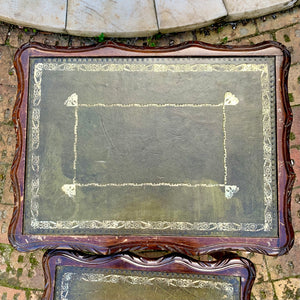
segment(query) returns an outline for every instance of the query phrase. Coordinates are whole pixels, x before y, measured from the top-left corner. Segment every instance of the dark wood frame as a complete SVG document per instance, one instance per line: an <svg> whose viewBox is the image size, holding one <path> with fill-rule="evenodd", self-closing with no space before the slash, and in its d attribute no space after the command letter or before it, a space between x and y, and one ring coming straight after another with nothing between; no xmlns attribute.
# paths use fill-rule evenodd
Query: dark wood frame
<svg viewBox="0 0 300 300"><path fill-rule="evenodd" d="M51 300L54 298L55 276L57 266L71 266L89 268L103 268L127 270L134 270L160 272L168 272L203 275L213 275L236 276L241 277L241 299L247 300L250 299L251 289L255 279L256 274L254 266L248 259L236 256L226 255L220 260L212 262L205 262L199 261L180 255L169 255L154 259L145 258L139 257L130 253L117 254L112 256L101 257L84 255L77 252L72 252L61 250L52 250L45 253L43 260L43 264L45 279L45 290L42 299Z"/></svg>
<svg viewBox="0 0 300 300"><path fill-rule="evenodd" d="M14 62L18 78L18 93L13 115L17 135L16 152L11 171L15 200L15 206L9 230L9 240L14 247L22 252L42 248L63 248L94 252L104 254L109 254L124 251L141 249L156 250L170 250L189 255L195 255L225 250L241 250L252 251L272 255L281 255L287 252L293 245L294 235L291 223L290 203L292 187L295 177L290 158L289 149L289 135L292 122L292 112L289 104L287 82L290 63L290 54L284 46L275 42L264 42L256 45L235 47L231 46L216 46L200 42L188 42L177 46L161 48L138 47L128 46L111 42L106 42L95 46L80 48L63 48L47 46L35 43L23 45L16 53ZM218 237L191 237L169 236L116 236L106 235L99 236L27 235L23 234L24 191L26 142L26 132L29 62L30 57L110 57L114 56L123 57L145 57L150 56L154 57L207 56L220 56L224 57L241 56L272 56L276 57L277 136L278 210L278 238Z"/></svg>

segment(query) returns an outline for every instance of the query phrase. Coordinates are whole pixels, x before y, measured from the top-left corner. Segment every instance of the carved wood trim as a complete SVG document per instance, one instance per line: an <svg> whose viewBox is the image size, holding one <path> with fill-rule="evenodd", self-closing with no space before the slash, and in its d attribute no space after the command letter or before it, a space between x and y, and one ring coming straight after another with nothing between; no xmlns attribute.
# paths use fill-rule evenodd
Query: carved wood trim
<svg viewBox="0 0 300 300"><path fill-rule="evenodd" d="M290 64L290 54L284 46L275 42L265 42L251 46L242 46L238 47L221 45L217 46L207 44L200 42L188 42L177 46L158 48L139 47L127 46L111 42L107 42L95 46L80 48L65 48L46 46L36 43L23 45L16 53L14 62L18 78L18 92L13 117L17 137L16 142L16 151L11 171L11 177L13 185L15 201L15 207L9 229L9 240L17 250L28 251L40 248L63 248L107 254L117 253L122 251L135 250L168 250L189 255L195 255L226 250L246 250L271 255L283 255L293 246L294 236L291 220L290 204L292 188L295 177L289 154L289 135L292 122L292 112L289 104L287 88L287 81ZM279 229L278 238L209 237L152 236L81 236L27 235L23 234L24 192L27 108L29 63L30 57L105 57L116 56L121 57L170 56L174 57L187 56L272 56L276 57L277 124L277 161L283 162L278 167L278 223Z"/></svg>
<svg viewBox="0 0 300 300"><path fill-rule="evenodd" d="M133 270L157 272L168 272L205 275L234 276L241 277L241 299L247 300L250 299L251 289L255 279L255 269L253 264L245 258L225 254L222 259L212 262L208 262L198 261L183 255L168 255L155 259L143 258L130 253L124 253L111 256L99 257L76 252L70 252L62 250L52 250L46 252L43 258L43 265L45 277L45 290L42 299L52 300L54 297L56 266L71 266L89 268L102 268L128 270Z"/></svg>

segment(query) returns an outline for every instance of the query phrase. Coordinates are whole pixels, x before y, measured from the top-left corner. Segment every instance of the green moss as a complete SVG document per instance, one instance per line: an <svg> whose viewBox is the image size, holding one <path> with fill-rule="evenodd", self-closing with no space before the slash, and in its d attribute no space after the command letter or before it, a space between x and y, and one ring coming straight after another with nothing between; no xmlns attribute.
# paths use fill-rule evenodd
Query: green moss
<svg viewBox="0 0 300 300"><path fill-rule="evenodd" d="M31 269L34 269L37 265L38 267L39 263L37 259L35 257L33 253L31 253L29 259L29 261L31 265Z"/></svg>
<svg viewBox="0 0 300 300"><path fill-rule="evenodd" d="M7 294L8 293L4 292L1 298L1 300L7 300Z"/></svg>
<svg viewBox="0 0 300 300"><path fill-rule="evenodd" d="M289 148L293 149L294 148L298 150L300 150L300 145L293 145Z"/></svg>
<svg viewBox="0 0 300 300"><path fill-rule="evenodd" d="M162 36L162 34L160 33L158 33L154 35L154 39L157 40L161 38Z"/></svg>
<svg viewBox="0 0 300 300"><path fill-rule="evenodd" d="M15 294L13 298L13 300L18 300L18 299L20 295L19 293L17 294Z"/></svg>
<svg viewBox="0 0 300 300"><path fill-rule="evenodd" d="M296 300L299 300L300 298L300 288L298 288L295 295L296 296Z"/></svg>
<svg viewBox="0 0 300 300"><path fill-rule="evenodd" d="M221 41L222 45L223 44L227 43L228 39L227 35L226 37L224 37Z"/></svg>
<svg viewBox="0 0 300 300"><path fill-rule="evenodd" d="M285 33L284 38L285 42L290 42L291 41L289 36L286 34Z"/></svg>
<svg viewBox="0 0 300 300"><path fill-rule="evenodd" d="M29 300L31 295L30 291L28 290L27 289L25 293L26 299L27 300Z"/></svg>
<svg viewBox="0 0 300 300"><path fill-rule="evenodd" d="M9 245L4 244L0 244L0 253L3 258L6 265L6 273L12 272L10 273L14 274L16 273L15 269L13 269L10 263L10 259L13 248ZM0 279L2 279L1 276Z"/></svg>
<svg viewBox="0 0 300 300"><path fill-rule="evenodd" d="M266 292L264 290L260 290L260 299L266 299L267 297Z"/></svg>
<svg viewBox="0 0 300 300"><path fill-rule="evenodd" d="M3 125L14 126L14 124L12 120L11 120L7 122L4 122L2 123Z"/></svg>
<svg viewBox="0 0 300 300"><path fill-rule="evenodd" d="M260 275L261 276L257 277L257 283L262 283L264 278L263 277L260 273Z"/></svg>
<svg viewBox="0 0 300 300"><path fill-rule="evenodd" d="M103 42L105 38L104 33L101 33L100 35L96 37L96 39L99 43Z"/></svg>
<svg viewBox="0 0 300 300"><path fill-rule="evenodd" d="M285 300L292 299L297 299L295 298L296 296L295 294L294 296L294 291L286 285L283 292L283 299Z"/></svg>
<svg viewBox="0 0 300 300"><path fill-rule="evenodd" d="M290 102L294 102L294 98L292 93L288 93L289 101Z"/></svg>
<svg viewBox="0 0 300 300"><path fill-rule="evenodd" d="M300 84L300 77L299 75L297 79L299 84Z"/></svg>
<svg viewBox="0 0 300 300"><path fill-rule="evenodd" d="M223 30L223 26L221 26L217 28L217 33L219 33Z"/></svg>
<svg viewBox="0 0 300 300"><path fill-rule="evenodd" d="M39 289L24 288L20 286L20 284L18 280L14 278L1 278L3 274L0 274L0 287L5 287L17 290L24 291L27 293L25 294L30 296L30 292L35 291L43 292L43 290Z"/></svg>
<svg viewBox="0 0 300 300"><path fill-rule="evenodd" d="M13 270L13 269L9 263L7 263L6 272L7 273L14 271Z"/></svg>
<svg viewBox="0 0 300 300"><path fill-rule="evenodd" d="M251 296L250 300L256 300L256 298L251 292Z"/></svg>
<svg viewBox="0 0 300 300"><path fill-rule="evenodd" d="M23 263L24 259L24 256L23 255L19 255L18 257L18 261L19 263Z"/></svg>
<svg viewBox="0 0 300 300"><path fill-rule="evenodd" d="M147 38L147 45L150 47L155 47L156 45L155 36Z"/></svg>
<svg viewBox="0 0 300 300"><path fill-rule="evenodd" d="M20 275L21 277L23 273L23 269L22 268L18 268L17 271L17 276L19 279Z"/></svg>
<svg viewBox="0 0 300 300"><path fill-rule="evenodd" d="M0 244L0 252L5 259L7 253L8 255L9 253L9 257L10 255L13 250L12 246L5 244Z"/></svg>
<svg viewBox="0 0 300 300"><path fill-rule="evenodd" d="M32 270L28 270L28 277L31 278L33 277L34 273L34 271Z"/></svg>
<svg viewBox="0 0 300 300"><path fill-rule="evenodd" d="M294 141L296 137L294 133L292 132L290 132L290 138L291 142L293 139Z"/></svg>
<svg viewBox="0 0 300 300"><path fill-rule="evenodd" d="M18 280L15 278L1 278L3 276L0 276L0 282L0 286L16 289L20 289ZM3 275L5 275L4 273Z"/></svg>
<svg viewBox="0 0 300 300"><path fill-rule="evenodd" d="M279 274L283 273L283 270L281 265L279 263L278 266L277 264L275 268L277 272Z"/></svg>

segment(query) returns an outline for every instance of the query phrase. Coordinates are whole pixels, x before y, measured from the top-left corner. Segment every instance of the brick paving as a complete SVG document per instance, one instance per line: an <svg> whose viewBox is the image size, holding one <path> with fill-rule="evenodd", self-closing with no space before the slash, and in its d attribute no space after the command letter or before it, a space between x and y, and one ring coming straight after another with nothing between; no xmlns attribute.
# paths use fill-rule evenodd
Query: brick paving
<svg viewBox="0 0 300 300"><path fill-rule="evenodd" d="M159 35L147 38L115 39L116 41L132 45L166 46L180 43L190 40L199 40L211 43L237 45L257 43L266 40L277 40L286 45L292 53L292 64L289 77L289 95L294 115L294 121L291 136L291 155L294 160L297 177L292 196L292 209L293 225L296 232L295 244L290 253L281 257L271 257L249 253L238 253L251 259L255 264L257 272L257 276L252 293L252 300L259 300L263 299L272 300L287 300L300 299L300 143L300 5L291 10L252 20L230 23L219 24L205 28L182 33ZM97 38L82 38L73 36L41 32L34 29L20 28L16 26L0 23L0 300L17 299L41 299L44 286L44 281L41 263L43 251L37 251L33 253L21 253L13 249L8 243L7 232L13 207L13 197L9 174L14 152L15 142L15 136L11 117L17 90L17 80L13 64L13 57L18 47L26 42L36 41L51 45L68 46L78 47L97 43Z"/></svg>

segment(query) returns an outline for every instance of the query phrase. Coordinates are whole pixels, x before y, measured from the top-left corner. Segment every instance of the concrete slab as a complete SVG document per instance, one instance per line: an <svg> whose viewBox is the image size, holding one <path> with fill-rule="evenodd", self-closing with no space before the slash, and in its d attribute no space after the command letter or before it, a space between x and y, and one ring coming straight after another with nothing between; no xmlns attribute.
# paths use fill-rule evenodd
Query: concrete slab
<svg viewBox="0 0 300 300"><path fill-rule="evenodd" d="M10 23L34 28L42 30L50 31L55 32L61 32L65 30L65 22L66 14L67 0L53 0L49 1L39 0L0 0L0 5L1 9L0 16L0 20Z"/></svg>
<svg viewBox="0 0 300 300"><path fill-rule="evenodd" d="M147 0L143 1L135 0L128 1L118 0L113 1L99 0L89 0L85 1L77 0L68 0L67 25L67 32L70 34L84 36L97 36L103 33L108 36L113 37L127 37L150 36L158 32L154 3L153 0Z"/></svg>
<svg viewBox="0 0 300 300"><path fill-rule="evenodd" d="M194 0L183 0L179 1L173 0L155 0L159 30L164 33L171 32L175 32L193 29L204 26L209 25L213 23L217 20L226 16L227 12L224 5L222 0L201 0L201 2Z"/></svg>
<svg viewBox="0 0 300 300"><path fill-rule="evenodd" d="M293 0L287 1L289 0L246 0L248 1L242 0L223 0L227 10L228 14L227 20L232 21L230 20L235 20L256 17L269 14L275 12L293 7L297 1Z"/></svg>

